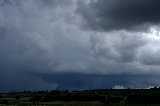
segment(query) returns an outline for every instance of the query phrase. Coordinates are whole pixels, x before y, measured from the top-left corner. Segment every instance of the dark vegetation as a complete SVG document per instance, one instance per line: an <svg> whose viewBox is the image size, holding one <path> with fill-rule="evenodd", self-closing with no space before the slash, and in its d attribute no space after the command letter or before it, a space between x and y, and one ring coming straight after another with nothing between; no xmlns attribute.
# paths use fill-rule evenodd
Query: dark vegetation
<svg viewBox="0 0 160 106"><path fill-rule="evenodd" d="M92 90L76 91L78 90L72 91L65 90L61 91L57 90L49 91L38 91L30 92L32 91L15 92L15 91L7 93L1 93L0 96L0 104L9 105L23 105L28 103L29 104L36 105L40 103L42 104L51 103L55 103L59 102L68 103L76 101L77 102L83 102L87 103L90 102L94 102L98 103L102 105L115 104L156 104L160 104L160 88L158 88L154 87L156 88L146 89L98 89Z"/></svg>

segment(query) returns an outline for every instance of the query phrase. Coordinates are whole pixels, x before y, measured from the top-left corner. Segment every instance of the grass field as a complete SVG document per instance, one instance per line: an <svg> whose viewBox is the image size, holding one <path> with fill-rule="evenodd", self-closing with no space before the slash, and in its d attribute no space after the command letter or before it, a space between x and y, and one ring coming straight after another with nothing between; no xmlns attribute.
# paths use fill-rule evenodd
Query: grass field
<svg viewBox="0 0 160 106"><path fill-rule="evenodd" d="M16 105L19 106L160 106L160 104L111 104L107 105L99 104L85 104L81 103L79 104L46 104L32 105ZM12 104L12 106L13 106L13 105ZM15 106L15 105L14 104L14 106Z"/></svg>
<svg viewBox="0 0 160 106"><path fill-rule="evenodd" d="M2 94L0 96L0 106L160 106L160 88L156 89L146 90L129 90L131 89L124 90L102 90L81 91L72 92L60 91L56 91L48 92L49 91L42 92L44 91L38 92L13 92ZM153 103L153 104L151 104L149 103ZM154 103L158 103L156 104L154 104Z"/></svg>
<svg viewBox="0 0 160 106"><path fill-rule="evenodd" d="M42 103L37 103L34 105L41 106L105 106L99 102L75 102L77 101L64 102L56 101L58 102L54 102ZM20 103L19 106L31 106L34 104L30 103Z"/></svg>
<svg viewBox="0 0 160 106"><path fill-rule="evenodd" d="M105 104L107 105L102 104L99 102L78 102L74 101L68 102L63 102L57 101L59 102L54 102L44 103L40 103L32 104L31 102L21 103L13 105L6 105L9 106L160 106L160 104ZM1 106L7 106L5 105L0 105Z"/></svg>
<svg viewBox="0 0 160 106"><path fill-rule="evenodd" d="M149 104L151 105L145 104L136 104L132 105L122 104L114 104L112 105L113 104L108 105L104 105L100 104L96 105L98 104L89 104L91 105L83 104L71 104L73 105L65 104L52 104L44 105L46 104L43 104L39 105L0 105L1 106L160 106L160 104Z"/></svg>

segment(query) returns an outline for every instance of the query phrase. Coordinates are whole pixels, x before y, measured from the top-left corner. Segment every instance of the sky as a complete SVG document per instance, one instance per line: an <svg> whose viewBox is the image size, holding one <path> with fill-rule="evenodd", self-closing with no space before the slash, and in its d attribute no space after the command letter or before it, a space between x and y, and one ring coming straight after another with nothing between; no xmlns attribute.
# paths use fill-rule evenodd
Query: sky
<svg viewBox="0 0 160 106"><path fill-rule="evenodd" d="M160 85L160 7L160 0L0 0L0 92L12 91L13 90L19 91L28 90L51 90L58 89L81 90L85 89L108 88L124 89L125 88L148 88Z"/></svg>

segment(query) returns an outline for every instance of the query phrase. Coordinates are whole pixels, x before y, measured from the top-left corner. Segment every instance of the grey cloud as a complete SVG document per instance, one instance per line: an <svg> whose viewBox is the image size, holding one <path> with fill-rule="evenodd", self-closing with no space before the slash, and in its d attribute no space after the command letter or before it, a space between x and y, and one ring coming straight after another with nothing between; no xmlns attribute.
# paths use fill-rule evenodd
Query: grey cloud
<svg viewBox="0 0 160 106"><path fill-rule="evenodd" d="M155 51L153 48L148 48L150 47L144 49L143 47L142 51L143 50L140 55L139 58L140 62L144 64L154 66L158 66L160 63L160 58L159 53L160 49L158 47ZM157 46L159 46L158 44Z"/></svg>
<svg viewBox="0 0 160 106"><path fill-rule="evenodd" d="M0 0L0 6L3 6L7 4L12 4L10 0Z"/></svg>
<svg viewBox="0 0 160 106"><path fill-rule="evenodd" d="M77 0L75 1L71 0L66 2L66 0L20 0L9 0L12 4L1 5L0 8L0 85L2 89L12 88L23 89L34 89L38 88L43 89L49 88L53 89L58 88L62 89L63 87L67 89L71 88L80 89L92 87L94 88L101 87L112 87L118 85L127 86L132 80L126 76L134 76L141 75L143 78L137 77L140 79L139 86L146 81L144 86L152 85L157 83L146 80L144 74L148 75L152 80L153 76L159 74L157 65L159 64L158 58L159 56L158 52L159 52L158 44L159 40L154 41L149 39L141 32L120 31L98 32L100 31L83 30L81 26L85 20L77 13L77 7L81 6L81 11L88 13L87 15L98 17L94 12L90 13L92 6L82 5L88 2L85 0ZM94 22L94 17L90 17L93 22L93 25L97 25ZM151 38L152 33L144 32L149 34ZM92 5L96 7L98 2ZM124 80L121 74L125 74ZM36 73L36 75L32 75L32 73ZM150 76L150 73L155 74ZM94 86L94 81L97 84ZM42 82L43 87L40 87ZM88 8L85 12L85 8ZM105 85L107 81L108 85Z"/></svg>
<svg viewBox="0 0 160 106"><path fill-rule="evenodd" d="M76 71L83 70L83 73L86 66L84 61L88 61L89 52L89 48L88 44L89 34L88 36L79 29L78 25L80 20L74 13L75 8L74 6L74 2L65 5L66 1L60 1L54 0L53 6L51 3L45 4L38 0L14 0L11 5L6 5L0 6L0 67L0 75L4 77L0 77L1 83L0 81L1 88L7 90L16 89L48 89L48 86L51 85L50 88L55 89L57 84L42 81L37 77L32 77L30 74L26 75L26 73L34 72L43 73L51 73L55 71L63 71L72 70ZM41 84L45 86L40 86ZM43 1L44 2L48 1Z"/></svg>
<svg viewBox="0 0 160 106"><path fill-rule="evenodd" d="M46 4L52 6L61 5L65 5L63 6L69 5L73 3L73 0L66 0L68 1L64 0L59 1L61 0L41 0Z"/></svg>
<svg viewBox="0 0 160 106"><path fill-rule="evenodd" d="M4 39L7 32L7 29L2 27L1 29L0 27L0 39Z"/></svg>
<svg viewBox="0 0 160 106"><path fill-rule="evenodd" d="M78 11L81 13L84 18L85 20L86 18L87 26L88 26L93 29L98 30L106 30L104 31L111 30L122 30L120 29L129 30L139 30L139 31L143 30L143 31L147 29L151 25L159 25L160 19L159 21L160 15L159 16L160 10L160 1L156 0L140 0L142 1L136 0L98 0L95 2L90 2L89 4L79 3L83 6L80 6Z"/></svg>
<svg viewBox="0 0 160 106"><path fill-rule="evenodd" d="M137 61L137 53L139 49L140 48L147 44L147 40L143 39L143 37L139 34L141 33L131 33L123 31L118 31L120 32L105 33L103 34L101 33L93 35L90 40L91 40L93 55L98 58L105 58L109 61L121 62L121 63Z"/></svg>
<svg viewBox="0 0 160 106"><path fill-rule="evenodd" d="M89 75L77 73L54 73L52 74L38 75L39 76L44 80L48 82L55 82L59 84L58 89L68 89L72 90L79 89L77 90L89 89L106 88L112 88L117 85L120 85L125 87L126 88L148 88L152 86L158 86L159 84L159 77L156 75L136 75L120 74L116 75L112 74L108 75L100 75L102 74L96 75ZM34 74L36 75L38 74Z"/></svg>

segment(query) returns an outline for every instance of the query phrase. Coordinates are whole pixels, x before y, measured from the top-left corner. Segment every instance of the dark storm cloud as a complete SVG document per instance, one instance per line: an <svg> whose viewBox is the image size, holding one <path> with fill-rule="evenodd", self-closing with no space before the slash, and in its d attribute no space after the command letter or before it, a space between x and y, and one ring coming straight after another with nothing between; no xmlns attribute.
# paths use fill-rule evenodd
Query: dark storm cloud
<svg viewBox="0 0 160 106"><path fill-rule="evenodd" d="M11 4L10 0L1 0L0 2L0 6L7 5L7 4Z"/></svg>
<svg viewBox="0 0 160 106"><path fill-rule="evenodd" d="M138 30L140 31L146 29L152 25L158 25L160 21L160 1L158 0L98 0L96 1L91 1L91 2L87 4L79 3L83 6L78 7L81 9L77 10L83 15L87 22L87 23L91 28L101 30L122 30L120 29L129 30Z"/></svg>
<svg viewBox="0 0 160 106"><path fill-rule="evenodd" d="M5 28L0 28L0 39L3 39L5 36L7 32L7 29Z"/></svg>
<svg viewBox="0 0 160 106"><path fill-rule="evenodd" d="M107 36L103 36L103 34L93 35L90 38L92 49L94 56L98 58L101 58L105 59L105 57L108 61L111 60L118 62L124 63L127 62L132 62L136 60L137 58L137 53L139 49L147 43L147 41L142 38L139 34L134 34L130 33L128 34L124 32L120 32L116 33L109 33L105 35Z"/></svg>
<svg viewBox="0 0 160 106"><path fill-rule="evenodd" d="M63 21L64 15L61 7L64 7L66 4L66 2L60 2L57 0L52 0L52 3L48 1L38 0L0 0L0 57L0 91L23 90L28 89L32 90L41 89L45 90L46 89L56 89L56 83L48 83L43 81L37 77L33 77L28 73L37 71L38 72L44 72L48 70L51 71L53 66L57 66L59 64L63 64L61 60L53 62L57 56L54 56L53 49L57 49L60 48L55 46L52 48L53 45L67 40L68 39L64 38L60 39L62 38L58 35L63 35L64 32L63 29L66 26L64 21L61 22L57 20L61 18ZM55 40L54 38L56 35L59 36L59 41ZM71 43L66 43L66 44L70 45ZM70 37L68 40L69 41ZM63 43L62 46L63 48Z"/></svg>
<svg viewBox="0 0 160 106"><path fill-rule="evenodd" d="M105 1L101 0L94 3L95 0L6 0L0 0L0 73L0 91L16 89L20 90L31 89L54 89L58 88L63 89L77 89L109 87L130 87L132 84L132 87L145 87L158 84L158 80L157 76L160 75L159 71L160 57L159 53L160 49L159 38L159 31L153 28L151 31L145 32L141 32L120 30L111 31L107 32L107 27L102 25L105 18L109 16L102 14L106 12L105 7L115 11L114 8L120 8L122 3L113 3L113 1ZM76 11L82 12L85 17L91 22L93 27L103 29L104 31L83 30L81 27L85 21ZM121 29L117 22L123 19L117 19L113 18L112 28ZM138 25L134 25L135 27L143 23L148 22L146 21L138 22L132 17L131 17ZM109 6L100 7L101 4L106 4L104 3L111 2ZM110 11L107 13L111 14L109 18L110 20L115 14ZM124 1L127 3L125 7L129 5L129 1ZM150 77L147 81L145 76ZM124 21L125 24L131 21ZM143 16L135 16L139 18ZM157 21L149 21L153 23ZM154 75L157 75L154 80ZM133 80L137 80L136 81L132 83ZM139 1L135 1L136 4ZM105 21L104 25L109 25L105 23ZM117 27L113 26L117 24ZM125 25L121 27L124 28ZM117 7L113 6L117 5Z"/></svg>
<svg viewBox="0 0 160 106"><path fill-rule="evenodd" d="M112 74L108 75L89 75L77 73L55 73L51 74L47 74L39 75L37 76L41 76L42 80L44 80L51 83L51 82L55 82L59 84L57 87L59 89L68 89L72 90L81 89L81 90L85 89L89 89L106 88L113 88L116 86L121 86L125 88L148 88L152 86L157 86L160 84L159 81L159 76L151 75L134 75L120 74L116 75Z"/></svg>
<svg viewBox="0 0 160 106"><path fill-rule="evenodd" d="M68 1L64 0L42 0L45 5L46 3L47 7L48 5L54 7L52 6L65 5L63 6L68 5L69 5L73 3L72 0L66 0Z"/></svg>

